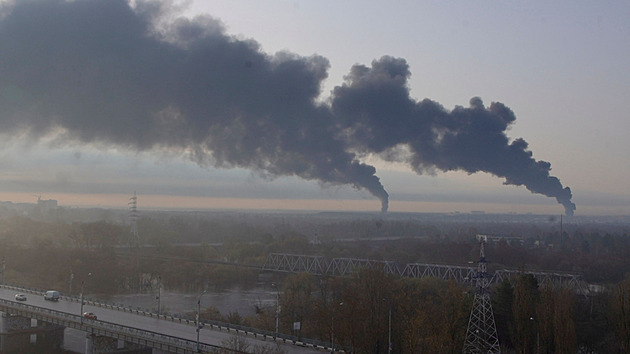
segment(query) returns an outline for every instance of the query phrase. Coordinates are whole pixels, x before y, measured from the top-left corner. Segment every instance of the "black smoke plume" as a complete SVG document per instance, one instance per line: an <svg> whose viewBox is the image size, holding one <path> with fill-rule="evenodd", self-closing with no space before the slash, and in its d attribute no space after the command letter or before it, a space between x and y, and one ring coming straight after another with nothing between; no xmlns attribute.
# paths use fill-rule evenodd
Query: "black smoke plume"
<svg viewBox="0 0 630 354"><path fill-rule="evenodd" d="M523 185L533 192L556 198L570 215L575 209L569 188L563 188L558 179L550 175L550 163L534 160L523 139L509 141L504 131L516 119L512 111L501 103L494 103L486 108L479 98L472 99L469 108L458 107L450 112L431 100L416 101L410 97L407 83L409 68L404 60L387 57L374 61L371 68L359 65L353 67L345 84L336 88L327 104L316 102L330 63L320 56L303 57L284 52L271 55L263 53L256 41L236 39L226 34L220 22L209 17L174 18L168 1L136 1L133 6L124 0L32 0L0 5L0 131L6 136L27 136L33 140L52 135L65 142L116 146L138 151L164 149L184 155L203 165L248 168L270 177L292 175L330 185L345 184L368 191L381 200L383 212L388 208L388 195L377 176L375 168L359 161L362 154L373 153L386 159L407 162L417 173L438 170L485 171L504 178L506 184Z"/></svg>
<svg viewBox="0 0 630 354"><path fill-rule="evenodd" d="M566 214L572 215L575 209L570 189L564 188L556 177L550 176L551 163L533 159L527 143L519 138L510 143L505 131L516 119L514 113L502 103L492 103L487 109L478 97L470 99L470 108L458 107L449 112L436 102L427 99L418 102L410 98L407 82L410 73L407 63L402 59L384 57L373 62L371 68L355 64L344 85L335 88L332 108L335 116L340 118L349 145L356 151L376 153L386 159L407 162L419 174L436 168L443 171L462 170L471 173L482 171L505 178L505 184L523 185L531 192L553 197L564 206Z"/></svg>

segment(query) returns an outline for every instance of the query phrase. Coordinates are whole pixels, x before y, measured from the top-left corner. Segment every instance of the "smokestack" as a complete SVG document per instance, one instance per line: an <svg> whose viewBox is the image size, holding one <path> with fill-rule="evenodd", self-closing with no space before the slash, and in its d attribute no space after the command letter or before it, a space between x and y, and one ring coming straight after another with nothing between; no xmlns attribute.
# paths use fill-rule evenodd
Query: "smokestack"
<svg viewBox="0 0 630 354"><path fill-rule="evenodd" d="M353 67L344 84L335 88L328 104L317 103L322 83L327 76L328 60L320 56L303 57L290 53L264 54L254 40L239 40L226 35L220 22L209 17L178 18L164 25L163 19L170 18L168 2L139 2L133 7L125 0L33 0L0 5L0 57L0 129L6 136L25 135L34 140L53 135L70 144L96 144L140 151L159 149L189 157L202 166L247 168L267 177L294 176L328 185L349 185L369 192L380 200L383 213L388 210L388 194L377 176L375 167L361 162L359 156L372 152L387 160L407 163L419 174L436 169L444 171L488 172L505 179L506 184L522 185L533 192L556 198L570 215L575 210L570 191L550 174L550 163L534 160L523 139L509 140L504 132L516 120L513 112L500 102L486 108L480 98L472 98L469 108L457 107L450 112L432 100L416 101L410 97L407 82L410 72L405 60L386 56L374 61L370 68L359 64Z"/></svg>

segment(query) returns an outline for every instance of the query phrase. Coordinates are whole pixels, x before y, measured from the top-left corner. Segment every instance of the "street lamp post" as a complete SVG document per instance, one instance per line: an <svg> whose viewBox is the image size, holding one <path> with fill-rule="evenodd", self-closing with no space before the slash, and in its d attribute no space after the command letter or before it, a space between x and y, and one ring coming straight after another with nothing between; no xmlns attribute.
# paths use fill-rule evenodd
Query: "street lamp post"
<svg viewBox="0 0 630 354"><path fill-rule="evenodd" d="M331 353L334 353L334 310L333 308L333 313L331 317Z"/></svg>
<svg viewBox="0 0 630 354"><path fill-rule="evenodd" d="M540 352L540 339L538 325L537 319L533 317L530 317L530 319L534 324L536 328L536 354L539 354Z"/></svg>
<svg viewBox="0 0 630 354"><path fill-rule="evenodd" d="M335 351L334 336L334 320L335 308L333 308L333 310L331 318L331 353L335 354L334 353ZM340 301L339 306L341 306L345 303L341 302Z"/></svg>
<svg viewBox="0 0 630 354"><path fill-rule="evenodd" d="M275 323L275 335L277 338L279 331L279 314L280 310L279 303L279 292L277 287L276 284L272 284L276 291L276 304Z"/></svg>
<svg viewBox="0 0 630 354"><path fill-rule="evenodd" d="M71 269L69 281L69 289L68 294L71 295L72 295L72 283L74 278L74 274L72 270L73 269Z"/></svg>
<svg viewBox="0 0 630 354"><path fill-rule="evenodd" d="M158 276L158 287L157 304L157 313L159 319L160 313L160 309L161 291L161 277Z"/></svg>
<svg viewBox="0 0 630 354"><path fill-rule="evenodd" d="M389 304L388 315L388 347L387 352L390 353L391 353L392 349L391 334L391 328L392 308L392 303L390 300ZM384 298L383 297L383 302L385 302L388 300Z"/></svg>
<svg viewBox="0 0 630 354"><path fill-rule="evenodd" d="M84 298L84 285L85 281L83 279L81 282L80 307L80 322L82 325L83 321L83 316ZM92 273L88 273L88 277L90 277Z"/></svg>
<svg viewBox="0 0 630 354"><path fill-rule="evenodd" d="M389 310L389 314L388 333L388 353L391 353L392 349L391 334L391 306L390 304Z"/></svg>
<svg viewBox="0 0 630 354"><path fill-rule="evenodd" d="M84 302L83 298L84 284L84 280L82 280L81 283L80 303L80 322L82 325L83 321L83 310Z"/></svg>
<svg viewBox="0 0 630 354"><path fill-rule="evenodd" d="M197 352L200 352L200 307L201 309L200 303L201 297L206 293L206 289L198 296L197 305L196 328L197 336L196 342Z"/></svg>

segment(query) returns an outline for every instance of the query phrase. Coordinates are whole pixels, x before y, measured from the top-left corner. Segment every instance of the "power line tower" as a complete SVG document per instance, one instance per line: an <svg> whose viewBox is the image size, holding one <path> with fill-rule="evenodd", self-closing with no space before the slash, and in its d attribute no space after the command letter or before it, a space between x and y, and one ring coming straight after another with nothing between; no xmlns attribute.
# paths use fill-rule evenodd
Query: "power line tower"
<svg viewBox="0 0 630 354"><path fill-rule="evenodd" d="M129 241L129 247L134 249L135 253L135 272L137 276L135 280L137 289L141 288L140 287L141 279L139 263L139 248L140 244L137 226L138 215L137 204L137 196L135 191L133 195L129 200L128 204L129 206L129 216L131 223L131 233Z"/></svg>
<svg viewBox="0 0 630 354"><path fill-rule="evenodd" d="M135 191L133 195L130 199L128 203L129 207L129 218L131 222L131 236L129 242L130 246L134 245L135 246L139 246L139 239L137 227L138 212L137 209L137 196Z"/></svg>
<svg viewBox="0 0 630 354"><path fill-rule="evenodd" d="M474 276L476 280L476 291L470 316L463 351L464 354L493 354L501 352L490 299L488 291L490 276L487 272L487 268L485 256L484 246L487 242L487 235L477 235L477 239L480 243L480 258L476 275Z"/></svg>

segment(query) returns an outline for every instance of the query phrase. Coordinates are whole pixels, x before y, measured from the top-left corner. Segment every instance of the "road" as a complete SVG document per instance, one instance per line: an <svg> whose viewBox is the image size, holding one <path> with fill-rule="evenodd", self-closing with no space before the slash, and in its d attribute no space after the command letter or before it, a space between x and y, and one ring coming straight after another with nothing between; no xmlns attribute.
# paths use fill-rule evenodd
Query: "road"
<svg viewBox="0 0 630 354"><path fill-rule="evenodd" d="M94 312L98 317L98 321L103 321L123 326L136 328L192 341L196 341L197 336L194 325L146 316L86 304L83 308L83 312ZM59 302L45 301L43 295L24 292L28 300L21 302L34 306L45 308L70 314L80 314L81 308L79 301L67 301L62 298ZM298 346L281 342L275 342L271 339L266 339L249 337L241 337L249 346L249 350L260 348L278 349L288 353L317 353L322 351L315 348ZM235 339L235 332L226 332L203 327L199 334L199 342L211 345L221 345ZM0 286L0 299L15 301L15 295L18 291ZM88 318L83 321L93 321Z"/></svg>

